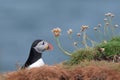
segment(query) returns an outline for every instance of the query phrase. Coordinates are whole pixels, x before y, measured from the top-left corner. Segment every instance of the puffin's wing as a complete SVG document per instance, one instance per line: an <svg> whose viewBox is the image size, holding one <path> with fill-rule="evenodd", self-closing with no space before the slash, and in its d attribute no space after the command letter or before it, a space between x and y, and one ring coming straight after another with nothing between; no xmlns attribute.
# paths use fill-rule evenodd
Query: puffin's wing
<svg viewBox="0 0 120 80"><path fill-rule="evenodd" d="M25 63L21 68L22 69L23 69L29 66L30 64L30 56Z"/></svg>
<svg viewBox="0 0 120 80"><path fill-rule="evenodd" d="M27 67L32 64L31 59L33 58L33 54L29 54L29 56L27 60L23 66L20 68L23 69ZM31 52L33 51L32 49Z"/></svg>

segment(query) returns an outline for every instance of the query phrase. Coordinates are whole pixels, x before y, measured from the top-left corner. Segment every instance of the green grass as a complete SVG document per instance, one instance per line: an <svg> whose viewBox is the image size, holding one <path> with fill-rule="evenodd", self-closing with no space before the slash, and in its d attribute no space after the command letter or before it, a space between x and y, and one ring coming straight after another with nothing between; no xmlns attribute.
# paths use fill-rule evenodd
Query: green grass
<svg viewBox="0 0 120 80"><path fill-rule="evenodd" d="M97 47L104 48L105 48L104 55L105 56L109 57L113 57L115 55L119 55L120 53L120 37L115 37L113 38L105 44L106 43L102 43L97 46Z"/></svg>
<svg viewBox="0 0 120 80"><path fill-rule="evenodd" d="M120 37L118 36L113 38L109 41L119 41L120 43Z"/></svg>
<svg viewBox="0 0 120 80"><path fill-rule="evenodd" d="M69 59L66 63L65 61L65 64L70 65L74 65L79 64L84 61L99 60L108 60L112 61L114 56L116 55L120 55L120 37L115 37L110 40L106 42L108 43L101 43L97 45L97 46L93 48L94 47L90 48L83 48L72 53L72 55L70 59L70 61ZM98 48L103 48L106 49L102 52L99 51Z"/></svg>
<svg viewBox="0 0 120 80"><path fill-rule="evenodd" d="M73 53L72 54L71 59L66 63L71 65L78 64L82 61L87 60L89 61L94 59L94 55L95 55L97 51L93 48L89 48L89 49L84 48L79 50L78 50Z"/></svg>

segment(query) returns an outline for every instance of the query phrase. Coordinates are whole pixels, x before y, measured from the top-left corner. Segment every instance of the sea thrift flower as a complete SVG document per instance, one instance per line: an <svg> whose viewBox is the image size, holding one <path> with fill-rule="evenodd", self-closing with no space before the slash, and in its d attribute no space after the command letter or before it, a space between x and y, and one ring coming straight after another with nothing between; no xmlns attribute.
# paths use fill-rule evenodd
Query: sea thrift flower
<svg viewBox="0 0 120 80"><path fill-rule="evenodd" d="M105 48L100 48L102 53L103 52L105 51Z"/></svg>
<svg viewBox="0 0 120 80"><path fill-rule="evenodd" d="M80 37L81 35L81 33L77 33L77 36Z"/></svg>
<svg viewBox="0 0 120 80"><path fill-rule="evenodd" d="M105 48L100 48L98 49L100 52L104 52L105 50Z"/></svg>
<svg viewBox="0 0 120 80"><path fill-rule="evenodd" d="M67 32L69 35L72 34L73 30L71 29L70 28Z"/></svg>
<svg viewBox="0 0 120 80"><path fill-rule="evenodd" d="M97 31L97 27L94 27L94 30Z"/></svg>
<svg viewBox="0 0 120 80"><path fill-rule="evenodd" d="M106 13L105 16L111 16L113 14L111 13Z"/></svg>
<svg viewBox="0 0 120 80"><path fill-rule="evenodd" d="M105 40L102 42L106 44L108 42Z"/></svg>
<svg viewBox="0 0 120 80"><path fill-rule="evenodd" d="M98 23L98 27L101 27L103 25L99 24Z"/></svg>
<svg viewBox="0 0 120 80"><path fill-rule="evenodd" d="M107 21L109 19L105 18L104 21Z"/></svg>
<svg viewBox="0 0 120 80"><path fill-rule="evenodd" d="M107 21L106 25L108 26L109 24Z"/></svg>
<svg viewBox="0 0 120 80"><path fill-rule="evenodd" d="M109 16L114 17L115 15L111 13L107 13L106 15L105 13L105 16Z"/></svg>
<svg viewBox="0 0 120 80"><path fill-rule="evenodd" d="M81 31L84 31L89 28L88 27L87 25L83 25L82 24Z"/></svg>
<svg viewBox="0 0 120 80"><path fill-rule="evenodd" d="M54 28L52 31L55 37L55 39L60 50L65 54L69 56L72 56L70 55L72 54L67 51L63 49L65 48L62 47L58 37L60 36L61 30L60 28Z"/></svg>
<svg viewBox="0 0 120 80"><path fill-rule="evenodd" d="M105 16L110 16L112 14L110 13L106 13Z"/></svg>
<svg viewBox="0 0 120 80"><path fill-rule="evenodd" d="M55 37L56 37L60 36L61 30L60 28L54 28L52 31Z"/></svg>
<svg viewBox="0 0 120 80"><path fill-rule="evenodd" d="M74 46L78 46L76 45L79 43L75 42L73 44Z"/></svg>
<svg viewBox="0 0 120 80"><path fill-rule="evenodd" d="M116 15L112 14L111 17L114 17Z"/></svg>
<svg viewBox="0 0 120 80"><path fill-rule="evenodd" d="M120 26L116 24L116 25L113 26L116 28L118 28Z"/></svg>

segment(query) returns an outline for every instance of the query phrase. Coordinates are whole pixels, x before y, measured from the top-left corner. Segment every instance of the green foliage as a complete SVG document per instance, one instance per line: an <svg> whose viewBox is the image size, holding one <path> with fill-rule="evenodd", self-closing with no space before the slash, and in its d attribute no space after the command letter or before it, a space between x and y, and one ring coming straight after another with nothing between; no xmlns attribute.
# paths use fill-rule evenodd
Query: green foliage
<svg viewBox="0 0 120 80"><path fill-rule="evenodd" d="M54 35L56 42L60 50L65 54L69 56L70 56L70 60L64 63L66 64L75 65L73 64L78 64L85 61L98 60L98 61L105 60L109 61L120 62L120 39L119 34L117 37L116 35L118 34L115 34L117 29L119 28L119 25L115 24L112 22L115 15L111 13L107 13L106 15L105 13L104 24L104 25L99 24L93 28L95 33L95 36L97 40L98 41L92 40L88 34L87 30L88 30L89 26L83 25L82 25L80 30L79 31L76 36L77 36L78 39L75 38L75 39L71 36L74 34L72 29L70 29L67 31L69 38L72 42L72 44L75 48L76 49L75 52L68 52L68 50L65 50L61 44L60 40L59 39L61 33L61 29L59 28L54 28L52 31ZM107 41L108 40L110 41Z"/></svg>
<svg viewBox="0 0 120 80"><path fill-rule="evenodd" d="M105 56L110 57L114 57L112 56L120 54L120 37L115 37L113 38L109 41L106 43L102 43L99 45L98 46L98 47L103 48L105 48L104 55Z"/></svg>
<svg viewBox="0 0 120 80"><path fill-rule="evenodd" d="M71 58L67 63L71 65L78 64L82 61L89 60L87 61L93 60L95 55L97 52L98 51L93 48L87 48L89 49L84 48L82 49L81 49L77 51L76 51L73 53Z"/></svg>
<svg viewBox="0 0 120 80"><path fill-rule="evenodd" d="M110 41L116 41L120 42L120 36L115 36L117 37L113 37Z"/></svg>
<svg viewBox="0 0 120 80"><path fill-rule="evenodd" d="M113 38L109 41L107 43L103 43L97 44L99 45L94 48L83 48L76 51L72 53L72 55L69 61L68 60L65 64L69 65L73 65L80 64L80 63L85 61L88 60L86 61L97 60L105 60L114 59L112 58L116 55L119 55L120 53L120 37L117 37ZM106 49L102 52L99 51L98 48L103 48Z"/></svg>

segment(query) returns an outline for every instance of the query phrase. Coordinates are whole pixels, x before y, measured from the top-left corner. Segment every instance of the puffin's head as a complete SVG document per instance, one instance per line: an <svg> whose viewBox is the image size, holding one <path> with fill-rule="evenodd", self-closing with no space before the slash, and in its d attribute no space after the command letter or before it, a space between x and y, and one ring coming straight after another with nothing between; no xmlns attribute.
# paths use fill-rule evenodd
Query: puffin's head
<svg viewBox="0 0 120 80"><path fill-rule="evenodd" d="M32 45L32 49L33 48L39 53L40 53L46 50L52 50L53 48L53 46L49 43L43 40L35 40Z"/></svg>

